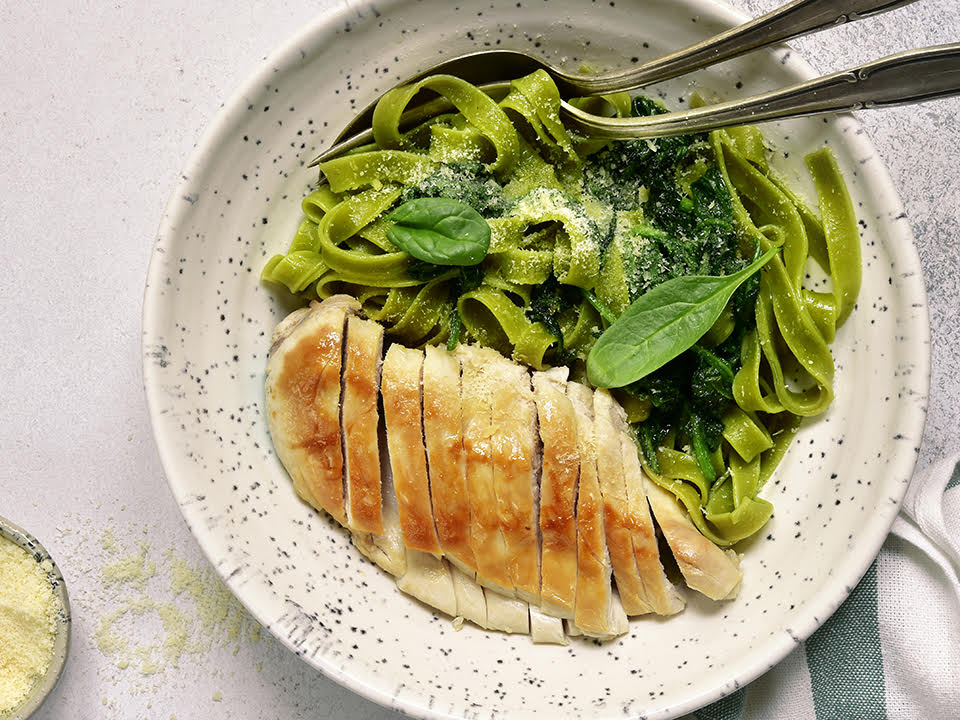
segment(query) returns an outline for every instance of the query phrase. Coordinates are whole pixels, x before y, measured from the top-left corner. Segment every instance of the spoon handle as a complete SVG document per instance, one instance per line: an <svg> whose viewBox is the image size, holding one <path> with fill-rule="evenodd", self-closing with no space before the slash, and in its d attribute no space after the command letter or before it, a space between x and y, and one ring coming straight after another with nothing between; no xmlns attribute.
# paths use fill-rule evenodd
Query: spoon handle
<svg viewBox="0 0 960 720"><path fill-rule="evenodd" d="M765 47L848 22L852 22L911 4L917 0L795 0L765 15L683 49L633 68L593 76L576 73L554 73L563 95L593 95L633 89L684 75L695 70Z"/></svg>
<svg viewBox="0 0 960 720"><path fill-rule="evenodd" d="M576 131L591 137L613 139L666 137L770 120L884 107L916 103L960 94L960 43L956 43L908 51L885 57L860 66L771 92L690 110L639 118L605 118L592 115L563 102L562 113Z"/></svg>

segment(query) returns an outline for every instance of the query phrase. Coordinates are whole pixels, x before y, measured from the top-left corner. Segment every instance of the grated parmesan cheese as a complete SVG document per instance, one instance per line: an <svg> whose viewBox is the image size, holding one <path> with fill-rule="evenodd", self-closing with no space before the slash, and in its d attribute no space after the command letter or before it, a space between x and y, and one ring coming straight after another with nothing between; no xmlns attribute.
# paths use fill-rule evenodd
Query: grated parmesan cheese
<svg viewBox="0 0 960 720"><path fill-rule="evenodd" d="M101 566L101 579L106 595L101 599L101 614L94 640L101 653L114 659L116 668L123 670L134 666L142 677L164 673L168 667L178 667L184 655L203 655L212 648L233 644L236 655L242 641L259 642L261 626L250 617L212 569L193 568L170 550L157 557L146 542L141 542L137 552L123 554L128 550L115 540L109 528L100 538L102 547L117 558ZM102 606L113 605L112 609L104 613Z"/></svg>
<svg viewBox="0 0 960 720"><path fill-rule="evenodd" d="M37 682L44 676L52 661L59 604L47 576L46 568L25 550L7 538L0 536L0 715L4 715L22 703Z"/></svg>

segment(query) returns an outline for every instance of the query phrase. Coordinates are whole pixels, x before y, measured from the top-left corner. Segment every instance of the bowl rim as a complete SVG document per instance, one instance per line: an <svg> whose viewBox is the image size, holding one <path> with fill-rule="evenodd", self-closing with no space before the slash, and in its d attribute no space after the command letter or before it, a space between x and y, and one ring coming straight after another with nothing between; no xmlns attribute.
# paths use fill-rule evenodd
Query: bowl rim
<svg viewBox="0 0 960 720"><path fill-rule="evenodd" d="M71 642L72 619L67 586L59 567L51 555L35 536L6 518L0 516L0 536L9 540L34 557L38 564L49 560L50 568L45 571L59 604L59 621L50 665L42 678L35 684L21 704L13 708L12 713L7 717L0 715L3 720L25 720L38 710L53 691L63 674L69 654Z"/></svg>
<svg viewBox="0 0 960 720"><path fill-rule="evenodd" d="M269 82L278 69L300 61L303 47L316 47L331 28L344 21L355 19L348 3L344 2L325 11L269 53L229 96L207 124L176 181L164 211L148 269L143 303L141 349L144 390L154 437L164 474L182 515L209 562L245 608L292 652L303 657L291 639L275 630L277 619L246 603L239 580L223 571L209 533L199 533L186 492L172 480L179 457L159 411L162 402L159 370L153 363L151 348L164 303L150 290L161 283L163 270L160 258L166 241L193 207L180 201L189 194L195 171L203 168L209 150L247 106L251 92ZM642 715L647 720L680 717L728 695L770 670L824 623L848 597L875 560L895 520L909 483L903 482L889 493L890 505L885 508L888 514L874 513L859 534L861 548L875 548L850 566L842 581L833 582L834 593L822 593L808 602L787 633L776 634L764 642L768 650L745 672L659 711ZM900 286L905 302L917 312L916 329L918 334L912 374L922 392L911 418L917 439L923 436L931 375L930 326L926 287L921 271L901 279ZM422 718L460 718L363 682L323 656L306 658L308 663L331 679L379 705ZM920 258L909 222L887 224L890 254L901 266L921 270ZM712 13L712 19L733 27L753 18L719 0L681 0L689 8ZM889 192L888 207L891 216L905 215L902 200L885 164L880 160L872 166L874 180ZM886 471L896 477L911 478L919 455L912 449L894 454ZM846 144L863 152L877 154L865 129L851 114L843 114L858 130L845 135ZM791 61L808 79L819 75L802 55L781 44L791 52ZM382 0L377 12L385 13L408 0Z"/></svg>

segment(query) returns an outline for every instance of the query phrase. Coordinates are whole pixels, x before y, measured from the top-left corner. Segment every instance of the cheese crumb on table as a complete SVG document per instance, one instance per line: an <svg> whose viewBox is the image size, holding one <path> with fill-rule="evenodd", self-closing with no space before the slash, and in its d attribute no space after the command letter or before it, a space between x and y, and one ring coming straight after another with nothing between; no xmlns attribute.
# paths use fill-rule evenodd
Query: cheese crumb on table
<svg viewBox="0 0 960 720"><path fill-rule="evenodd" d="M156 554L146 541L140 543L138 551L132 552L116 539L112 530L108 529L100 536L100 544L112 559L100 566L103 593L96 609L99 619L94 639L97 647L104 655L112 657L119 670L134 666L142 676L159 675L168 667L178 667L184 655L203 655L213 648L233 645L234 654L238 653L242 642L259 642L260 626L243 608L213 570L193 567L171 550Z"/></svg>

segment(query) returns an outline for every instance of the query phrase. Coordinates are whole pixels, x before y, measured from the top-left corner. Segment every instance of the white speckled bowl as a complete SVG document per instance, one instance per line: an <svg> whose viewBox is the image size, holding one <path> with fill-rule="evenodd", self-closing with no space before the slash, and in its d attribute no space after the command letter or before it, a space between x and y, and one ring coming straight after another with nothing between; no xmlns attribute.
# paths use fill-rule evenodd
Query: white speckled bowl
<svg viewBox="0 0 960 720"><path fill-rule="evenodd" d="M896 191L862 128L850 116L769 124L763 129L775 148L774 166L807 195L814 198L801 155L826 143L832 147L847 178L861 222L865 276L858 309L836 338L836 402L825 416L806 423L764 495L775 503L776 515L760 537L744 548L744 585L736 602L716 604L691 595L685 613L665 621L650 618L633 620L629 636L607 645L574 642L567 648L532 645L528 639L453 627L398 592L393 581L360 557L343 530L299 501L272 450L263 416L263 375L271 330L289 309L257 279L266 257L285 248L300 219L299 201L316 177L303 167L352 115L392 83L446 55L490 45L538 50L556 61L604 68L662 54L744 20L739 14L708 0L657 0L608 2L517 0L457 4L440 0L388 0L344 6L287 43L232 97L202 138L169 202L149 273L144 308L144 374L154 430L171 488L202 548L246 607L289 647L331 677L374 701L423 717L676 717L722 696L771 668L837 608L874 559L897 512L921 439L929 371L927 303L916 252ZM812 69L787 49L756 54L697 75L697 87L722 94L753 92L809 77ZM668 85L665 97L675 107L690 90L690 78Z"/></svg>
<svg viewBox="0 0 960 720"><path fill-rule="evenodd" d="M50 568L47 572L47 578L51 585L59 605L57 631L54 642L52 659L46 673L36 684L24 700L8 714L0 714L0 720L26 720L38 710L56 686L64 670L69 652L72 626L70 606L66 584L56 563L47 551L33 535L4 518L0 516L0 536L8 539L18 545L35 558L38 563L49 560Z"/></svg>

